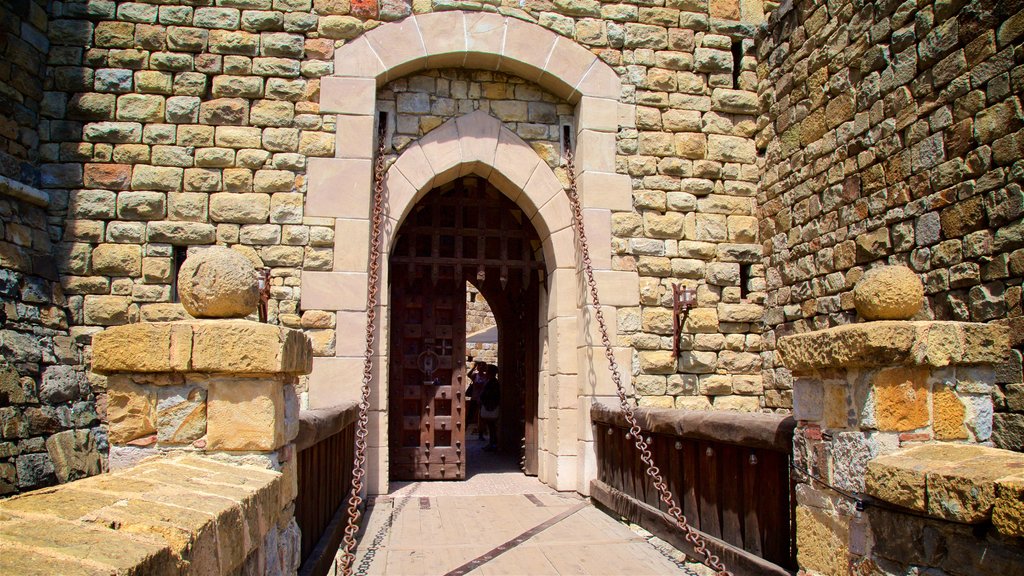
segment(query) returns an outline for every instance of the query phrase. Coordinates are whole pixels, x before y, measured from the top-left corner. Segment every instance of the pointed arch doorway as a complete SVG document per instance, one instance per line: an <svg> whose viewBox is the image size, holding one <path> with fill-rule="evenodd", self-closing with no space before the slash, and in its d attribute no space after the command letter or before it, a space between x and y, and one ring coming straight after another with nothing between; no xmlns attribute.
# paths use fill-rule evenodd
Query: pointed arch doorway
<svg viewBox="0 0 1024 576"><path fill-rule="evenodd" d="M464 479L473 469L466 434L466 282L473 283L491 306L499 328L499 378L502 388L498 440L499 450L513 459L521 455L524 469L528 474L537 474L538 334L540 287L545 278L540 237L520 208L483 178L464 177L432 190L414 207L399 230L389 259L391 306L388 402L390 478L395 480Z"/></svg>

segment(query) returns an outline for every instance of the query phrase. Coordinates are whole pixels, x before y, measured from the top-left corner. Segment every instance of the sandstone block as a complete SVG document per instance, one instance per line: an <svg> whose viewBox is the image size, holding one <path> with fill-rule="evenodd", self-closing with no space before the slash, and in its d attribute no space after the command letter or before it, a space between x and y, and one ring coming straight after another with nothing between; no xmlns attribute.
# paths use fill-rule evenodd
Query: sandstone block
<svg viewBox="0 0 1024 576"><path fill-rule="evenodd" d="M758 113L758 103L756 93L748 91L722 88L715 88L712 94L712 110L720 111L729 113L753 115Z"/></svg>
<svg viewBox="0 0 1024 576"><path fill-rule="evenodd" d="M108 378L108 401L107 416L109 424L109 439L112 444L125 444L152 435L156 433L156 395L154 387L135 384L128 375Z"/></svg>
<svg viewBox="0 0 1024 576"><path fill-rule="evenodd" d="M85 323L92 325L110 326L124 324L128 321L128 309L131 303L131 298L124 296L115 296L89 295L84 298L84 315Z"/></svg>
<svg viewBox="0 0 1024 576"><path fill-rule="evenodd" d="M281 372L292 374L305 374L311 370L312 360L309 341L301 332L276 326L241 320L201 323L194 326L192 353L192 369L196 371L243 374L263 374Z"/></svg>
<svg viewBox="0 0 1024 576"><path fill-rule="evenodd" d="M725 322L757 323L762 321L764 314L764 309L761 305L753 304L722 304L721 302L718 306L718 321Z"/></svg>
<svg viewBox="0 0 1024 576"><path fill-rule="evenodd" d="M200 123L212 125L228 125L239 126L244 125L248 122L249 110L249 105L246 100L239 98L220 98L203 102L200 106Z"/></svg>
<svg viewBox="0 0 1024 576"><path fill-rule="evenodd" d="M167 33L167 45L170 50L186 52L203 52L207 46L209 35L209 31L201 28L183 27L173 26L168 28Z"/></svg>
<svg viewBox="0 0 1024 576"><path fill-rule="evenodd" d="M652 212L648 212L643 215L644 228L647 234L653 238L670 238L677 239L683 237L683 232L684 218L682 214L675 212L671 212L664 214L660 214Z"/></svg>
<svg viewBox="0 0 1024 576"><path fill-rule="evenodd" d="M641 371L646 374L673 374L677 371L676 368L677 363L671 351L663 350L655 351L643 351L639 352L640 364Z"/></svg>
<svg viewBox="0 0 1024 576"><path fill-rule="evenodd" d="M166 194L159 192L133 191L128 192L118 193L117 202L118 217L127 220L154 220L163 218L165 214L165 208Z"/></svg>
<svg viewBox="0 0 1024 576"><path fill-rule="evenodd" d="M123 276L138 277L141 273L141 247L136 245L116 244L101 244L94 249L92 256L93 270L97 273L112 276Z"/></svg>
<svg viewBox="0 0 1024 576"><path fill-rule="evenodd" d="M91 188L97 188L111 190L124 190L128 188L131 180L131 176L132 166L125 164L86 164L84 169L83 178L84 186Z"/></svg>
<svg viewBox="0 0 1024 576"><path fill-rule="evenodd" d="M321 36L326 38L347 40L355 38L363 32L363 22L356 17L344 15L330 15L319 18L318 31Z"/></svg>
<svg viewBox="0 0 1024 576"><path fill-rule="evenodd" d="M227 377L221 377L210 380L207 411L207 436L208 448L212 450L245 451L268 451L277 449L285 443L285 403L283 386L280 382L270 379L246 379Z"/></svg>
<svg viewBox="0 0 1024 576"><path fill-rule="evenodd" d="M259 148L261 140L261 133L259 128L242 126L219 126L216 128L215 139L215 145L230 148ZM242 163L241 158L238 163Z"/></svg>
<svg viewBox="0 0 1024 576"><path fill-rule="evenodd" d="M676 133L674 137L675 151L678 156L690 159L703 159L707 151L707 138L704 134L685 132ZM691 192L693 190L686 190Z"/></svg>
<svg viewBox="0 0 1024 576"><path fill-rule="evenodd" d="M68 103L67 108L68 117L72 119L91 121L96 120L113 120L116 103L116 98L115 94L81 93L73 96Z"/></svg>
<svg viewBox="0 0 1024 576"><path fill-rule="evenodd" d="M299 152L307 156L311 156L328 157L333 155L335 150L335 135L323 132L315 132L303 131L300 138L299 145Z"/></svg>
<svg viewBox="0 0 1024 576"><path fill-rule="evenodd" d="M294 116L294 106L291 102L274 100L260 100L253 103L250 109L250 123L256 126L287 126L292 124Z"/></svg>
<svg viewBox="0 0 1024 576"><path fill-rule="evenodd" d="M178 288L181 302L187 312L194 317L229 318L248 316L255 308L259 300L255 269L247 259L236 251L221 247L211 247L195 254L186 259L178 274Z"/></svg>
<svg viewBox="0 0 1024 576"><path fill-rule="evenodd" d="M260 39L259 35L244 31L236 30L212 30L209 34L209 51L216 54L224 54L248 56L256 56L259 51Z"/></svg>
<svg viewBox="0 0 1024 576"><path fill-rule="evenodd" d="M756 151L754 141L750 139L732 136L712 134L708 136L708 159L726 162L755 163L756 159Z"/></svg>
<svg viewBox="0 0 1024 576"><path fill-rule="evenodd" d="M733 70L733 58L730 51L701 47L694 50L694 69L700 72L708 73L712 74L717 73L731 73Z"/></svg>
<svg viewBox="0 0 1024 576"><path fill-rule="evenodd" d="M184 183L184 190L191 192L211 192L219 190L221 186L221 170L205 168L190 168L185 170Z"/></svg>
<svg viewBox="0 0 1024 576"><path fill-rule="evenodd" d="M150 222L147 226L147 237L150 242L164 243L181 245L204 244L212 244L216 237L216 228L212 225L199 222L185 222L162 221L158 222Z"/></svg>
<svg viewBox="0 0 1024 576"><path fill-rule="evenodd" d="M255 223L266 222L269 215L270 201L270 196L266 194L244 193L219 193L210 195L209 212L211 219L217 222L246 223Z"/></svg>
<svg viewBox="0 0 1024 576"><path fill-rule="evenodd" d="M227 29L237 29L240 23L241 12L237 9L233 8L223 8L203 7L195 10L193 18L193 24L198 27L216 29L214 28Z"/></svg>
<svg viewBox="0 0 1024 576"><path fill-rule="evenodd" d="M262 96L264 83L262 78L258 77L246 76L218 75L213 78L212 93L215 98L258 98Z"/></svg>
<svg viewBox="0 0 1024 576"><path fill-rule="evenodd" d="M172 167L141 165L137 165L133 167L132 184L132 189L139 190L180 191L183 177L183 169L179 167Z"/></svg>

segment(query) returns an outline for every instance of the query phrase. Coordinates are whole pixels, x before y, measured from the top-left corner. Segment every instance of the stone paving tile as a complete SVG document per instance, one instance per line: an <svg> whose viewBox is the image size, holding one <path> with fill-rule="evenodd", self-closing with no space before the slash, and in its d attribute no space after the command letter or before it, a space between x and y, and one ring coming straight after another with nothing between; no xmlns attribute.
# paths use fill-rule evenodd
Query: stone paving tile
<svg viewBox="0 0 1024 576"><path fill-rule="evenodd" d="M442 575L492 551L497 547L564 512L573 513L468 573L475 575L554 575L567 574L598 575L694 574L672 560L667 553L651 545L647 539L593 506L573 510L586 500L574 493L559 493L520 472L514 462L505 457L480 451L482 444L470 447L471 467L466 481L394 482L390 494L377 498L369 508L357 553L357 574L376 575Z"/></svg>

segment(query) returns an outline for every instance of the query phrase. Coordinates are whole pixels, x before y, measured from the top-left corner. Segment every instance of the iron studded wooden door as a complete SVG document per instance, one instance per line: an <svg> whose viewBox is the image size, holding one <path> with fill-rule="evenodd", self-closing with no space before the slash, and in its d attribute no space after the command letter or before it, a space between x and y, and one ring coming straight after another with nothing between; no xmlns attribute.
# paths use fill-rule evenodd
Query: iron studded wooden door
<svg viewBox="0 0 1024 576"><path fill-rule="evenodd" d="M397 281L393 284L390 401L391 442L390 465L392 478L400 480L465 479L465 282L460 278L422 278L413 267L399 266Z"/></svg>

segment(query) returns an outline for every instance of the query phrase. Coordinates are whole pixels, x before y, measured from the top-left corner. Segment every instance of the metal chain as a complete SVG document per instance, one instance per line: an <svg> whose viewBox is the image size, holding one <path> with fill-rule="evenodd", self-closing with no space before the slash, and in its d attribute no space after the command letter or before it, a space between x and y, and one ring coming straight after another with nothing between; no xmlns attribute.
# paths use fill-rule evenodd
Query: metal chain
<svg viewBox="0 0 1024 576"><path fill-rule="evenodd" d="M351 490L348 502L347 523L344 533L341 567L342 574L349 576L353 574L354 552L361 514L360 507L363 501L361 494L364 480L368 429L368 416L371 388L376 320L379 286L383 211L386 134L386 125L382 123L379 129L379 143L375 165L374 196L369 261L366 328L363 375L355 444L355 451Z"/></svg>
<svg viewBox="0 0 1024 576"><path fill-rule="evenodd" d="M615 358L600 302L587 240L584 228L582 210L577 187L573 154L567 146L566 153L566 166L569 183L568 198L571 205L573 225L580 247L584 271L601 337L602 343L624 416L630 427L629 435L633 440L647 469L647 475L651 477L663 503L669 507L668 513L674 521L676 526L684 532L686 540L694 546L694 550L704 556L703 564L716 571L719 576L732 576L718 557L707 548L707 542L699 532L690 525L675 501L658 467L654 464L652 454L648 443L643 437L632 404L628 401Z"/></svg>

